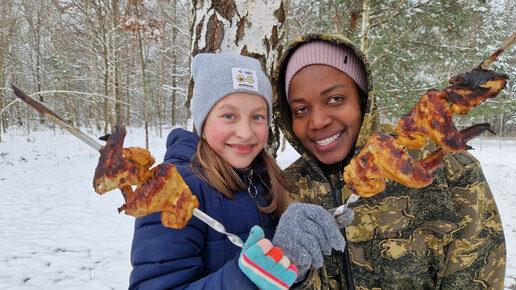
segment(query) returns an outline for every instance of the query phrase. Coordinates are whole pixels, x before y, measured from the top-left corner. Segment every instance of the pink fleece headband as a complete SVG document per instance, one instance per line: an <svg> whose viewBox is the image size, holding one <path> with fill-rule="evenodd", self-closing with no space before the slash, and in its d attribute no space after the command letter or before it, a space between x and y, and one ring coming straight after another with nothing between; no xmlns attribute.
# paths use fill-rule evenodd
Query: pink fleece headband
<svg viewBox="0 0 516 290"><path fill-rule="evenodd" d="M347 74L357 85L363 92L367 93L367 78L363 64L363 63L349 47L345 46L340 46L330 42L321 40L316 40L302 45L294 51L288 62L285 77L285 86L287 99L289 95L290 84L295 74L308 65L317 64L327 65L335 68Z"/></svg>

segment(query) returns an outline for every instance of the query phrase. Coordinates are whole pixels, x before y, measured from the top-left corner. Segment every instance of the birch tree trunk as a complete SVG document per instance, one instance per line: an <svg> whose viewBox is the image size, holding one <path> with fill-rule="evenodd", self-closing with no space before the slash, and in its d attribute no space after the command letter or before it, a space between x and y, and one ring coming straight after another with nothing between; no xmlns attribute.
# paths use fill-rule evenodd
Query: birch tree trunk
<svg viewBox="0 0 516 290"><path fill-rule="evenodd" d="M0 87L4 87L5 81L5 65L7 62L8 57L8 53L11 47L10 39L11 39L14 33L18 17L19 8L14 9L7 2L2 2L0 8ZM7 122L5 122L4 117L3 111L4 107L3 102L3 98L4 90L0 90L0 143L2 140L2 131L6 132L6 126Z"/></svg>
<svg viewBox="0 0 516 290"><path fill-rule="evenodd" d="M95 70L96 66L95 65L95 55L91 53L90 58L91 60L88 66L89 70L90 86L90 90L92 94L91 99L92 101L91 108L96 129L99 131L101 130L101 124L98 115L98 105L97 100L98 98L92 95L96 92L96 88L95 75L96 77Z"/></svg>
<svg viewBox="0 0 516 290"><path fill-rule="evenodd" d="M122 92L120 65L120 57L119 36L113 32L112 34L113 36L112 43L113 49L111 50L113 62L112 80L113 96L115 97L114 112L114 125L121 124L123 123L122 104L123 99ZM117 31L114 29L119 26L120 16L120 9L118 0L112 0L111 5L112 15L112 27L113 31Z"/></svg>
<svg viewBox="0 0 516 290"><path fill-rule="evenodd" d="M175 49L172 57L173 61L172 66L172 86L173 88L171 98L171 122L173 126L177 125L176 116L176 102L177 96L176 89L178 82L177 72L178 62L177 51L176 53ZM174 26L172 30L172 43L176 43L177 38L178 30L176 27L177 23L173 22ZM177 4L178 6L177 0L173 0L173 15L177 15Z"/></svg>
<svg viewBox="0 0 516 290"><path fill-rule="evenodd" d="M363 3L362 18L361 41L360 45L361 49L365 54L368 49L368 36L369 30L370 24L369 26L370 14L370 0L364 0Z"/></svg>
<svg viewBox="0 0 516 290"><path fill-rule="evenodd" d="M108 34L110 30L108 26L110 22L107 18L107 11L104 7L103 3L92 2L92 5L97 15L98 23L100 30L99 32L102 46L102 55L104 74L103 84L104 84L103 92L105 96L103 104L104 134L106 134L112 131L110 126L111 114L111 107L110 103L109 98L107 98L110 94L109 86L110 82L110 68L111 62L109 58L110 56L109 38Z"/></svg>
<svg viewBox="0 0 516 290"><path fill-rule="evenodd" d="M259 60L269 78L272 76L283 50L283 43L284 33L283 24L285 20L285 14L282 0L248 0L244 1L226 0L214 0L210 1L192 0L193 21L191 30L192 36L191 53L192 57L199 53L208 52L233 52L253 57ZM268 149L274 157L279 147L279 129L270 127ZM189 107L193 89L193 83L191 79L188 94L187 107Z"/></svg>
<svg viewBox="0 0 516 290"><path fill-rule="evenodd" d="M42 44L43 32L45 28L42 23L43 13L45 9L44 3L35 1L28 1L21 4L25 7L24 9L29 12L25 13L26 20L28 25L30 40L28 43L31 48L31 52L33 55L34 66L33 71L35 83L35 90L38 94L37 94L39 101L43 103L45 101L43 95L38 93L42 91L43 71L42 66ZM41 124L45 124L45 119L42 114L38 114L39 121Z"/></svg>
<svg viewBox="0 0 516 290"><path fill-rule="evenodd" d="M140 30L137 30L137 38L139 50L139 56L140 58L142 83L144 96L144 117L145 139L145 148L147 149L149 148L148 127L149 120L148 113L148 106L149 98L147 89L146 72L146 64L144 56L143 41L142 36ZM134 2L135 8L136 17L140 19L138 4L138 2Z"/></svg>

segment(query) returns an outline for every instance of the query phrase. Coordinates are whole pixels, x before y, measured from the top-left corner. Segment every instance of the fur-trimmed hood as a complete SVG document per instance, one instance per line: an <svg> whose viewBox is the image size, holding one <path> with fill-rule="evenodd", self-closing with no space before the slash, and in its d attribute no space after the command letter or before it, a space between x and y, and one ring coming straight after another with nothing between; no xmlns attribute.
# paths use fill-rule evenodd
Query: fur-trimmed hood
<svg viewBox="0 0 516 290"><path fill-rule="evenodd" d="M274 101L273 106L275 125L279 127L287 140L299 154L309 161L317 162L315 157L309 152L304 147L296 136L294 135L292 127L292 114L286 97L285 86L285 77L286 65L293 52L302 44L314 40L325 40L333 43L351 48L359 58L363 61L367 76L368 92L366 92L367 97L367 101L364 118L356 145L355 153L359 152L371 134L378 131L380 125L373 87L373 79L369 63L365 55L361 52L359 48L348 39L341 35L310 34L299 38L293 41L286 49L281 57L276 71L273 78Z"/></svg>

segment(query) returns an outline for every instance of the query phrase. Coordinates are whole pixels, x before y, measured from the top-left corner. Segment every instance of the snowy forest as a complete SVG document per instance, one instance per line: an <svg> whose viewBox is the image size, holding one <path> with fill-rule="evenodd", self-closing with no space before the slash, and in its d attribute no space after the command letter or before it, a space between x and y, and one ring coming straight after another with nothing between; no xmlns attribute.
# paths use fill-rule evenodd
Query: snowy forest
<svg viewBox="0 0 516 290"><path fill-rule="evenodd" d="M72 125L94 138L113 132L114 125L125 124L128 130L126 145L146 147L159 162L164 157L166 137L171 128L182 127L192 130L189 106L193 85L190 72L191 57L202 52L233 52L256 57L273 80L276 65L288 43L307 33L340 33L361 47L370 61L374 77L374 88L382 121L395 123L414 106L422 94L432 88L443 90L452 76L471 70L485 60L516 32L516 0L123 0L0 0L0 198L0 289L127 289L132 266L130 260L134 218L116 210L124 202L120 193L96 194L92 189L93 170L98 162L98 153L14 96L11 84L43 103ZM471 152L480 162L499 209L504 231L507 251L505 290L516 290L516 196L510 188L516 188L516 42L500 55L488 68L508 75L507 85L496 98L489 99L464 116L453 115L458 129L487 121L497 136L488 132L470 142ZM281 136L278 129L273 126L269 149L283 169L300 156Z"/></svg>
<svg viewBox="0 0 516 290"><path fill-rule="evenodd" d="M116 124L156 129L161 134L161 126L187 126L189 98L192 85L189 68L192 56L200 52L233 51L257 57L272 77L276 63L288 42L306 33L341 33L359 45L367 55L373 69L375 90L383 120L394 123L413 106L425 91L432 88L443 89L453 75L469 70L478 65L499 48L502 43L516 31L516 0L394 0L382 1L360 0L324 0L318 1L296 0L191 0L14 0L0 2L0 137L14 127L31 128L54 125L16 98L11 89L10 83L46 104L74 126L110 132ZM509 78L506 88L497 96L456 120L457 127L488 121L499 137L516 137L516 98L514 80L516 76L516 51L514 46L501 54L489 68L507 74Z"/></svg>

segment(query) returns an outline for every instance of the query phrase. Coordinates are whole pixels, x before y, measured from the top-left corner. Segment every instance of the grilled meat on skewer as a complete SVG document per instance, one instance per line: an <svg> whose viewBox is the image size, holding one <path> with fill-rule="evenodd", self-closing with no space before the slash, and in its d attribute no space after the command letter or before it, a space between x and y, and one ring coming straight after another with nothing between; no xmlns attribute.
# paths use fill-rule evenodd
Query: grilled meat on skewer
<svg viewBox="0 0 516 290"><path fill-rule="evenodd" d="M391 179L410 187L417 188L423 187L432 183L433 179L431 174L433 170L439 166L446 152L441 149L437 149L424 159L416 163L411 157L396 141L393 137L384 133L375 133L370 138L360 153L351 160L350 164L345 167L344 174L344 179L352 191L363 197L370 197L384 190L385 188L385 178Z"/></svg>
<svg viewBox="0 0 516 290"><path fill-rule="evenodd" d="M409 114L402 117L398 123L396 130L398 135L397 143L411 149L416 149L425 145L428 137L440 147L449 152L460 152L473 149L465 143L478 135L491 128L488 123L474 125L461 131L457 130L453 122L452 114L465 114L470 110L480 104L488 98L493 98L505 87L507 76L493 71L474 69L473 71L458 75L450 79L451 86L447 87L442 91L432 90L425 93Z"/></svg>
<svg viewBox="0 0 516 290"><path fill-rule="evenodd" d="M397 140L385 134L376 134L372 135L357 156L353 157L349 165L345 167L343 176L350 189L357 195L369 197L381 192L385 189L385 177L410 187L419 188L431 184L433 180L431 174L440 164L446 152L462 152L472 148L466 142L487 130L491 131L488 123L474 125L461 131L457 130L453 122L452 114L467 114L468 111L484 102L488 98L494 98L505 86L508 75L478 68L469 72L452 77L449 81L451 85L442 91L430 90L423 95L410 113L402 117L396 126ZM429 138L440 148L419 162L413 161L404 148L415 149L421 148L427 143Z"/></svg>
<svg viewBox="0 0 516 290"><path fill-rule="evenodd" d="M146 149L135 147L123 148L123 144L126 133L124 125L116 127L115 132L108 137L106 146L100 149L101 156L95 172L93 183L96 192L101 194L119 187L124 197L125 204L120 207L118 211L125 211L125 214L135 217L141 217L156 212L162 212L161 217L164 226L174 228L183 228L192 216L194 208L198 207L198 201L181 177L174 165L170 164L160 164L150 169L154 163L154 159ZM137 187L133 191L133 186Z"/></svg>

